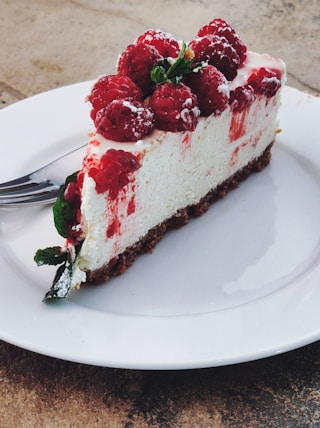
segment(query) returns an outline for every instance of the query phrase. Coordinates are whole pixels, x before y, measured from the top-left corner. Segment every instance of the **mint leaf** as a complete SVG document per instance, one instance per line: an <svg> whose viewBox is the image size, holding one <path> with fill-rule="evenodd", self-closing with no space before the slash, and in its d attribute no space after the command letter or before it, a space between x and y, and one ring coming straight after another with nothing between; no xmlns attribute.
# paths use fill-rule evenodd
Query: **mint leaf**
<svg viewBox="0 0 320 428"><path fill-rule="evenodd" d="M185 58L186 50L186 43L183 41L181 49L178 56L175 60L171 60L165 59L158 61L156 65L152 69L150 73L150 78L156 85L160 85L168 82L174 85L179 84L185 75L191 73L193 70L193 63L192 59Z"/></svg>
<svg viewBox="0 0 320 428"><path fill-rule="evenodd" d="M57 271L51 287L49 291L45 295L43 302L51 302L58 299L65 299L69 292L71 287L72 273L72 264L69 257L60 267L59 267Z"/></svg>
<svg viewBox="0 0 320 428"><path fill-rule="evenodd" d="M73 272L73 265L82 245L82 242L78 242L74 247L75 254L67 248L62 248L58 246L50 247L43 249L38 249L35 254L34 259L38 266L47 265L59 265L50 290L47 292L43 300L45 302L66 298L71 288ZM54 222L57 230L63 237L68 238L68 227L74 219L75 215L75 208L73 204L68 202L64 197L65 191L69 183L77 181L78 172L75 172L66 178L65 184L61 190L57 199L53 207Z"/></svg>
<svg viewBox="0 0 320 428"><path fill-rule="evenodd" d="M37 250L34 259L38 266L41 266L45 264L50 265L60 265L56 272L51 288L46 294L43 300L45 302L66 298L71 288L73 272L73 265L81 249L82 243L78 243L74 248L74 255L67 249L62 248L58 246Z"/></svg>
<svg viewBox="0 0 320 428"><path fill-rule="evenodd" d="M170 67L168 71L168 75L171 76L177 76L187 74L193 71L191 66L193 61L190 59L186 59L185 56L186 48L186 44L187 43L183 42L182 47L179 54L177 59L176 60Z"/></svg>
<svg viewBox="0 0 320 428"><path fill-rule="evenodd" d="M166 71L169 67L169 63L167 67L166 64L163 59L162 61L157 63L152 69L150 75L152 81L157 84L162 84L168 81L168 77L167 76Z"/></svg>
<svg viewBox="0 0 320 428"><path fill-rule="evenodd" d="M70 182L76 182L78 173L77 171L66 178L65 185L61 190L55 203L53 207L54 223L56 228L58 232L62 237L67 238L68 236L67 230L68 226L74 217L74 209L72 205L64 199L64 193L67 186Z"/></svg>
<svg viewBox="0 0 320 428"><path fill-rule="evenodd" d="M53 247L49 247L44 249L38 249L34 257L34 260L38 266L45 265L59 265L66 261L67 257L67 252L63 251L61 247L57 246Z"/></svg>
<svg viewBox="0 0 320 428"><path fill-rule="evenodd" d="M182 81L183 77L184 76L173 76L175 77L171 78L171 83L175 86L177 85Z"/></svg>

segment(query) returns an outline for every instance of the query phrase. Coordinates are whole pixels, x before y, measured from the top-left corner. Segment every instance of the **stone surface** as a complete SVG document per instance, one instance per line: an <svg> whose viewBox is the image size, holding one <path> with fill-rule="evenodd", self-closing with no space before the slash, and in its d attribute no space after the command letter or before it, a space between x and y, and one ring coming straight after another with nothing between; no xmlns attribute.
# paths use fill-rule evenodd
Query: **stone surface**
<svg viewBox="0 0 320 428"><path fill-rule="evenodd" d="M0 427L57 427L61 428L86 427L121 427L126 428L139 427L242 428L256 428L267 427L310 428L320 426L320 357L320 342L283 355L245 364L210 369L175 371L142 371L111 369L77 364L42 356L2 343L0 347Z"/></svg>
<svg viewBox="0 0 320 428"><path fill-rule="evenodd" d="M320 426L320 342L286 354L254 362L219 368L183 371L140 371L113 369L76 364L39 355L0 341L0 427L142 427L227 427L290 427L308 428ZM139 0L115 1L97 0L0 0L1 19L0 32L0 108L37 93L69 84L95 78L100 74L113 72L118 53L147 28L162 28L184 39L190 39L199 27L213 18L221 16L232 23L250 48L284 58L288 67L288 84L311 93L320 92L320 2L316 0L270 0L263 2L256 0L215 0L201 0L153 1Z"/></svg>

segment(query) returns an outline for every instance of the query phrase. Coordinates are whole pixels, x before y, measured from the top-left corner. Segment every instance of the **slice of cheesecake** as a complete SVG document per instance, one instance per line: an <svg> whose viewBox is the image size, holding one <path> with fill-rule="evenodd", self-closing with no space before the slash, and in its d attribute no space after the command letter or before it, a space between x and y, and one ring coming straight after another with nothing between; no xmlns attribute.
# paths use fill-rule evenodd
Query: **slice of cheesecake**
<svg viewBox="0 0 320 428"><path fill-rule="evenodd" d="M120 55L117 66L117 74L101 77L94 85L88 99L92 105L91 115L97 129L90 140L80 171L70 176L53 209L57 230L66 240L65 246L38 250L35 259L38 263L61 264L51 288L45 297L45 301L66 297L70 289L79 287L81 283L99 283L124 272L139 254L149 252L170 228L177 228L187 223L190 216L198 216L204 213L211 203L224 196L250 174L261 170L269 163L277 129L277 113L280 102L280 89L285 80L285 65L280 59L249 52L235 31L224 20L216 19L200 29L197 37L188 44L179 42L171 35L160 30L148 30Z"/></svg>

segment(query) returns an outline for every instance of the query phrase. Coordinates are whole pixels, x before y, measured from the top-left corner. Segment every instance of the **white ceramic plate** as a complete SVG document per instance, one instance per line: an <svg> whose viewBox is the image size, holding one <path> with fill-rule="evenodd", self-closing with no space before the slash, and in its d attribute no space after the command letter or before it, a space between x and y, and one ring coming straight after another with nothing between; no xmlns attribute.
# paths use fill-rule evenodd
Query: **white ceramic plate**
<svg viewBox="0 0 320 428"><path fill-rule="evenodd" d="M217 366L248 361L281 353L320 339L320 132L319 122L320 100L286 86L280 116L282 131L274 148L272 164L261 173L250 178L226 198L212 206L209 212L180 230L169 233L158 245L151 255L141 256L124 275L98 287L87 288L72 294L68 300L54 304L42 304L42 297L50 286L54 270L47 267L37 268L33 262L35 249L61 243L52 225L51 208L0 209L0 338L15 345L40 353L72 361L111 367L143 369L178 369ZM87 82L44 93L8 107L0 112L1 156L0 160L1 182L37 167L62 153L85 142L87 133L92 130L87 107L83 102L91 84Z"/></svg>

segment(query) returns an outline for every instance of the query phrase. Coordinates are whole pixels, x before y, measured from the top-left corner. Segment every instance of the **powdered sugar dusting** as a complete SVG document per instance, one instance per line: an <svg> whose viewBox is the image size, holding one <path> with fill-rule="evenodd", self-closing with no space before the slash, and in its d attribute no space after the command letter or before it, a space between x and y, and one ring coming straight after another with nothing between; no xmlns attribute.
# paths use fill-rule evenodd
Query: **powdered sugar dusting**
<svg viewBox="0 0 320 428"><path fill-rule="evenodd" d="M218 91L219 92L223 94L227 97L229 97L230 91L229 86L226 84L222 84L220 85L219 85L217 89Z"/></svg>
<svg viewBox="0 0 320 428"><path fill-rule="evenodd" d="M144 108L139 106L140 107L135 106L133 103L128 100L124 100L123 103L123 105L131 110L131 112L137 115L141 114L145 109Z"/></svg>
<svg viewBox="0 0 320 428"><path fill-rule="evenodd" d="M183 121L191 126L194 122L200 115L200 111L198 107L196 106L192 108L185 108L181 110L180 116Z"/></svg>

